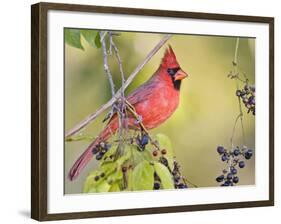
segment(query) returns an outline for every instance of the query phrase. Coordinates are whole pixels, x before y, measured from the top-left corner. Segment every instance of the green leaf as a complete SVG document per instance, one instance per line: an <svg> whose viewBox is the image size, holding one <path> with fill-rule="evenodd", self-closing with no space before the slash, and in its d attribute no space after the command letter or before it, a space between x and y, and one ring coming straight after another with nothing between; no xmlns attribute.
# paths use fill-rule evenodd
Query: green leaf
<svg viewBox="0 0 281 224"><path fill-rule="evenodd" d="M111 185L106 182L108 181L103 180L105 181L100 182L98 185L94 186L93 187L89 189L88 193L95 193L108 192L110 190L111 186Z"/></svg>
<svg viewBox="0 0 281 224"><path fill-rule="evenodd" d="M159 177L161 181L161 186L162 184L163 189L174 189L174 184L172 176L169 171L167 167L162 164L158 162L157 161L154 165L155 171Z"/></svg>
<svg viewBox="0 0 281 224"><path fill-rule="evenodd" d="M76 29L71 29L67 28L66 30L65 28L65 42L71 46L77 48L84 50L84 49L81 43L80 34L80 30Z"/></svg>
<svg viewBox="0 0 281 224"><path fill-rule="evenodd" d="M152 166L148 162L144 160L135 167L132 174L132 184L133 190L151 190L153 189L154 181L154 170Z"/></svg>
<svg viewBox="0 0 281 224"><path fill-rule="evenodd" d="M119 183L117 182L115 183L113 183L110 188L109 191L110 192L120 192L120 190Z"/></svg>
<svg viewBox="0 0 281 224"><path fill-rule="evenodd" d="M123 176L123 173L121 168L119 169L118 169L110 175L108 176L107 180L109 183L113 183L119 180L122 180Z"/></svg>
<svg viewBox="0 0 281 224"><path fill-rule="evenodd" d="M116 162L119 168L120 167L126 162L126 161L130 159L132 154L131 153L131 147L130 145L126 145L124 149L124 154L117 160L116 161Z"/></svg>
<svg viewBox="0 0 281 224"><path fill-rule="evenodd" d="M87 176L85 183L84 181L83 193L84 191L84 193L88 193L90 189L96 186L100 181L99 179L99 181L95 181L95 177L99 175L101 173L97 170L93 171Z"/></svg>
<svg viewBox="0 0 281 224"><path fill-rule="evenodd" d="M138 164L144 160L144 155L143 157L142 151L141 153L138 149L138 146L134 145L131 145L132 160L135 165Z"/></svg>
<svg viewBox="0 0 281 224"><path fill-rule="evenodd" d="M102 44L101 43L100 34L98 31L96 34L95 41L95 45L97 48L101 48Z"/></svg>
<svg viewBox="0 0 281 224"><path fill-rule="evenodd" d="M159 145L161 150L164 149L166 149L167 153L164 156L168 161L169 168L172 170L174 169L174 152L172 146L172 144L170 140L166 135L160 133L156 135L156 139Z"/></svg>
<svg viewBox="0 0 281 224"><path fill-rule="evenodd" d="M85 39L92 47L96 47L95 39L97 34L97 31L93 30L83 29L80 31L82 35Z"/></svg>
<svg viewBox="0 0 281 224"><path fill-rule="evenodd" d="M141 153L144 159L148 161L153 161L157 159L155 158L154 158L150 150L146 149L142 152Z"/></svg>
<svg viewBox="0 0 281 224"><path fill-rule="evenodd" d="M116 169L117 171L117 163L115 162L105 162L107 163L102 163L101 162L100 167L106 175L108 175L115 171Z"/></svg>

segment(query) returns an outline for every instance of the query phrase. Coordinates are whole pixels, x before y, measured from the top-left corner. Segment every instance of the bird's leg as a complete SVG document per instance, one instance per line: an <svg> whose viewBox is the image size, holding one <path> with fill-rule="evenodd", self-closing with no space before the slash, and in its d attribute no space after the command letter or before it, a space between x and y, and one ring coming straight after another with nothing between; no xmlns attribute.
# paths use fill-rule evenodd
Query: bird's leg
<svg viewBox="0 0 281 224"><path fill-rule="evenodd" d="M141 130L145 132L147 135L148 133L148 132L144 125L143 124L141 120L140 122L140 117L137 113L133 105L131 105L126 99L125 102L127 106L127 108L132 114L135 118L136 120L137 118L138 123L140 126Z"/></svg>

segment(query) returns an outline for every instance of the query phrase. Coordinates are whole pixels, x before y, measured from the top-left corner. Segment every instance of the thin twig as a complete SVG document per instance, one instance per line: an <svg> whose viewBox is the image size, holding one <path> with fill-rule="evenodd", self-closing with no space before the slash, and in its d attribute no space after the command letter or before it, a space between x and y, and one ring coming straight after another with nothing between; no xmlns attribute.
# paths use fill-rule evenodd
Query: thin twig
<svg viewBox="0 0 281 224"><path fill-rule="evenodd" d="M116 93L107 103L103 105L96 111L88 116L83 120L76 125L71 129L66 132L65 137L68 137L78 132L86 126L92 121L95 119L103 112L115 103L117 98L118 99L121 95L121 89L119 89ZM151 59L155 53L157 53L160 48L171 38L171 34L168 34L163 37L160 41L149 53L143 61L143 62L138 65L137 67L131 74L125 82L124 85L124 89L126 89L133 80L135 77L145 65Z"/></svg>
<svg viewBox="0 0 281 224"><path fill-rule="evenodd" d="M108 32L109 36L110 44L110 52L112 55L112 47L118 63L121 76L121 82L122 80L121 89L121 94L120 105L120 109L118 110L119 118L119 123L121 123L121 127L119 124L119 138L120 140L123 135L123 122L125 115L126 106L125 105L125 100L124 89L125 77L122 62L119 52L119 51L113 40L112 33L113 32Z"/></svg>
<svg viewBox="0 0 281 224"><path fill-rule="evenodd" d="M102 42L104 39L107 33L107 31L102 32L101 30L100 32L100 41Z"/></svg>
<svg viewBox="0 0 281 224"><path fill-rule="evenodd" d="M236 118L234 124L232 132L231 139L230 138L231 142L231 146L234 147L233 142L233 140L236 128L237 123L239 119L242 115L240 113Z"/></svg>
<svg viewBox="0 0 281 224"><path fill-rule="evenodd" d="M125 80L124 69L123 71L122 61L120 56L119 51L113 40L112 35L113 34L109 33L110 37L110 44L112 47L116 56L118 63L121 76L122 85L121 88L124 87Z"/></svg>
<svg viewBox="0 0 281 224"><path fill-rule="evenodd" d="M112 98L115 94L115 88L111 72L109 68L108 62L108 58L107 51L105 38L103 38L102 40L101 38L101 42L103 51L103 53L104 69L107 75L111 88ZM104 35L104 33L106 34L106 32L105 32L100 31L100 36Z"/></svg>
<svg viewBox="0 0 281 224"><path fill-rule="evenodd" d="M236 40L235 52L234 57L233 63L235 67L237 64L237 58L238 54L239 42L239 36Z"/></svg>
<svg viewBox="0 0 281 224"><path fill-rule="evenodd" d="M245 144L245 133L243 121L243 113L242 109L241 100L242 99L238 98L239 104L239 108L241 116L240 115L240 120L242 132L243 144L244 146Z"/></svg>
<svg viewBox="0 0 281 224"><path fill-rule="evenodd" d="M196 188L198 188L198 185L195 184L190 181L186 178L182 176L182 178L185 184L187 185L187 183L191 185Z"/></svg>
<svg viewBox="0 0 281 224"><path fill-rule="evenodd" d="M231 141L231 145L233 148L233 140L236 128L237 121L238 121L240 117L241 128L242 130L243 144L245 144L245 134L243 122L243 112L242 108L241 101L240 97L236 97L238 98L239 111L239 115L236 117L234 125L232 132ZM238 63L237 58L238 58L239 40L239 36L236 40L235 52L234 55L233 64L234 74L236 74L238 73L237 69L238 67ZM239 90L239 81L236 77L236 90ZM245 78L247 83L247 79L244 73ZM237 77L239 78L238 74Z"/></svg>

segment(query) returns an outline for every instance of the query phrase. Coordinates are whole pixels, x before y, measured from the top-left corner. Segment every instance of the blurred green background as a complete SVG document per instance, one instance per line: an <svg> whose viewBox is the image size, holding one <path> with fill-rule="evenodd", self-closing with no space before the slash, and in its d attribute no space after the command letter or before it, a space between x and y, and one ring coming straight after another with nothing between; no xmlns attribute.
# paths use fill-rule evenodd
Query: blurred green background
<svg viewBox="0 0 281 224"><path fill-rule="evenodd" d="M235 81L226 77L232 67L232 62L234 54L236 37L203 36L195 35L174 35L168 42L172 47L183 70L189 74L189 78L183 80L181 89L180 104L173 116L162 125L151 132L152 134L163 133L169 136L172 141L177 161L181 164L182 174L190 181L200 187L218 186L215 178L220 175L226 164L222 162L216 151L218 144L230 148L230 139L234 122L239 112L238 102L235 96L236 86ZM111 98L110 87L103 68L102 48L98 49L91 46L81 37L84 51L65 44L65 130L71 128L89 114L95 111ZM121 32L121 36L114 37L123 61L126 78L146 56L151 49L156 45L164 34L157 34L130 32ZM94 158L73 183L67 179L68 171L90 142L84 141L65 143L65 194L81 193L84 181L89 172L95 168L97 164ZM252 85L255 81L255 40L248 38L240 38L238 57L238 63L247 75ZM147 80L157 69L166 48L164 45L138 75L126 91L127 94ZM244 125L246 137L246 146L255 149L255 119L243 106L244 118ZM239 185L255 184L255 156L249 161L247 161L245 168L238 171L240 180ZM96 136L105 124L101 122L105 115L103 114L86 128L82 133ZM119 70L114 56L109 61L115 84L118 89L121 82ZM243 146L241 129L238 122L234 140L234 145Z"/></svg>

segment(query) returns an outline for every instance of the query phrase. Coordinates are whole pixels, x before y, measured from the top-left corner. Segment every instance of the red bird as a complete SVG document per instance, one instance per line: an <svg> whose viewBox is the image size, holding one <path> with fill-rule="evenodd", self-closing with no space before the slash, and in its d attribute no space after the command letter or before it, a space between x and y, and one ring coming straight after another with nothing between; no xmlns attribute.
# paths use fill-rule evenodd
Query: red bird
<svg viewBox="0 0 281 224"><path fill-rule="evenodd" d="M166 52L158 69L150 79L135 90L126 98L129 103L133 105L137 113L141 118L143 124L146 129L152 129L158 126L167 120L174 112L178 106L179 102L179 92L181 84L181 80L188 76L180 67L175 54L170 45ZM99 143L108 139L118 130L118 116L113 116L104 129L98 136L88 147L82 155L78 159L70 170L69 173L69 179L73 180L78 176L81 171L92 158L93 156L93 150ZM129 128L134 129L138 125L133 117L129 117L127 121Z"/></svg>

